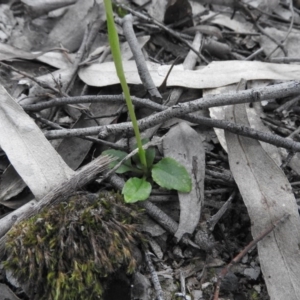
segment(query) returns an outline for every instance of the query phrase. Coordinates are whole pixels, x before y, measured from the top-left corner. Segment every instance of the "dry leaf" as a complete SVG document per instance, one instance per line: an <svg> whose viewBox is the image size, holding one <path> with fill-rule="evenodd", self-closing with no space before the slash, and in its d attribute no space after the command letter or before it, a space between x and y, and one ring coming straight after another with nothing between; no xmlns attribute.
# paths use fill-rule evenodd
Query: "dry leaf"
<svg viewBox="0 0 300 300"><path fill-rule="evenodd" d="M94 143L83 139L79 139L75 137L71 137L69 138L64 138L63 140L57 148L57 151L61 156L69 167L70 167L74 170L78 168L81 164L90 150L90 149L93 144ZM82 128L94 126L98 126L110 124L117 117L113 115L121 105L119 103L111 104L103 103L99 102L97 103L93 103L87 106L90 112L93 116L106 115L112 115L112 117L100 118L97 123L94 119L86 119L86 115L82 115L72 127L73 129L78 128Z"/></svg>
<svg viewBox="0 0 300 300"><path fill-rule="evenodd" d="M46 40L45 49L62 45L70 51L74 51L78 49L82 41L83 36L86 29L87 24L93 21L96 17L101 19L104 23L105 19L105 11L102 3L99 4L92 0L78 0L75 5L71 6L68 11L59 21L47 37Z"/></svg>
<svg viewBox="0 0 300 300"><path fill-rule="evenodd" d="M51 145L42 132L35 123L23 110L7 92L1 85L0 90L1 97L0 116L0 124L1 130L0 141L0 145L6 154L15 169L33 193L36 199L40 199L57 185L71 176L73 172L64 162Z"/></svg>
<svg viewBox="0 0 300 300"><path fill-rule="evenodd" d="M210 95L215 95L223 93L231 92L236 90L236 84L232 84L224 87L220 87L215 89L210 89L203 91L203 97L206 97ZM209 112L212 119L223 120L225 119L225 110L226 106L221 106L219 107L215 107L209 108ZM221 145L226 152L228 152L226 143L224 130L217 128L213 128L218 138L218 140Z"/></svg>
<svg viewBox="0 0 300 300"><path fill-rule="evenodd" d="M64 69L55 71L51 73L37 77L35 78L43 83L47 83L50 87L57 88L57 84L63 87L68 83L72 74L72 68L67 68L69 69ZM45 89L39 86L39 85L27 78L25 78L18 81L19 85L26 85L30 86L29 97L33 97L38 96L44 93Z"/></svg>
<svg viewBox="0 0 300 300"><path fill-rule="evenodd" d="M200 137L197 132L184 122L181 123L172 128L166 135L163 141L163 146L164 156L174 158L186 168L192 179L192 191L189 193L178 193L180 205L180 219L178 228L175 236L179 241L185 232L186 233L192 234L199 222L202 207L204 199L204 188L205 166L205 151Z"/></svg>
<svg viewBox="0 0 300 300"><path fill-rule="evenodd" d="M267 12L270 13L275 10L276 10L279 5L279 0L260 0L256 1L259 7L262 10Z"/></svg>
<svg viewBox="0 0 300 300"><path fill-rule="evenodd" d="M68 54L60 52L55 51L51 51L43 54L36 58L37 60L55 68L60 69L64 69L71 68L73 64L74 59L76 54L68 53ZM35 53L34 51L33 54Z"/></svg>
<svg viewBox="0 0 300 300"><path fill-rule="evenodd" d="M5 205L5 201L17 195L26 187L26 183L23 181L15 170L11 164L4 172L1 177L0 194L0 202Z"/></svg>
<svg viewBox="0 0 300 300"><path fill-rule="evenodd" d="M284 44L285 49L288 51L289 57L298 57L299 53L300 42L300 38L299 31L296 31L292 30ZM271 55L272 58L285 56L283 52L280 48L277 47L277 45L267 37L265 35L261 35L260 39L259 40L260 45L264 50L265 54L268 55L272 52L277 48L279 48ZM264 30L277 41L281 41L285 38L287 34L286 31L282 31L272 27L272 28L268 27L264 29Z"/></svg>
<svg viewBox="0 0 300 300"><path fill-rule="evenodd" d="M41 55L42 54L36 53L34 54L30 52L22 50L12 46L4 43L0 43L0 60L2 61L7 60L11 60L15 58L19 58L31 60L32 59L34 59Z"/></svg>
<svg viewBox="0 0 300 300"><path fill-rule="evenodd" d="M202 23L203 23L208 19L209 19L211 24L223 26L230 29L235 32L254 32L253 28L253 24L250 24L252 23L246 21L244 17L241 15L236 15L232 20L231 15L231 13L226 13L228 14L222 13L216 15L215 12L210 11L210 13L202 18Z"/></svg>
<svg viewBox="0 0 300 300"><path fill-rule="evenodd" d="M270 129L266 126L264 124L255 110L255 108L252 108L247 104L246 109L247 118L249 122L251 128L262 132L271 133ZM275 162L279 167L282 163L281 156L276 146L259 141L263 148ZM225 112L227 106L221 106L219 107L215 107L209 108L210 115L212 119L223 120L225 119ZM206 95L219 94L229 92L236 91L236 85L229 85L229 86L208 90L204 92L203 96ZM220 143L225 151L227 152L227 147L224 134L224 130L216 128L213 128L216 134ZM265 86L267 83L258 82L255 86L260 87Z"/></svg>
<svg viewBox="0 0 300 300"><path fill-rule="evenodd" d="M75 0L20 0L26 5L26 9L31 18L36 18L40 16L44 15L51 11L73 4L77 1Z"/></svg>
<svg viewBox="0 0 300 300"><path fill-rule="evenodd" d="M248 80L264 79L277 80L300 80L300 67L296 65L267 63L256 61L220 61L210 63L209 65L197 70L184 70L182 65L175 65L168 78L167 85L201 89L206 88L214 88L239 82L241 78ZM115 67L113 61L100 64L96 64L80 69L79 76L86 84L93 86L104 86L118 84L119 80L115 71ZM152 62L147 62L147 67L154 82L157 87L161 86L169 70L170 66L157 64ZM142 84L134 61L123 62L126 79L129 84Z"/></svg>
<svg viewBox="0 0 300 300"><path fill-rule="evenodd" d="M258 251L262 270L271 300L280 300L284 299L295 300L299 299L300 289L299 281L300 275L300 251L299 247L300 239L300 222L297 205L290 184L282 171L263 149L258 141L226 132L225 134L227 143L230 168L244 201L251 219L253 237L256 237L274 222L279 219L285 214L291 215L286 222L281 224L258 244ZM245 104L229 107L226 111L226 120L249 126L246 113Z"/></svg>
<svg viewBox="0 0 300 300"><path fill-rule="evenodd" d="M0 283L0 300L4 300L8 299L13 300L20 300L20 298L16 296L8 286L2 283Z"/></svg>
<svg viewBox="0 0 300 300"><path fill-rule="evenodd" d="M154 18L158 21L163 22L164 18L165 10L166 12L167 2L169 1L165 0L152 0L150 5L147 10L150 16Z"/></svg>
<svg viewBox="0 0 300 300"><path fill-rule="evenodd" d="M132 59L133 55L128 43L129 42L125 42L120 45L121 50L121 54L122 58L123 61L127 60ZM146 36L141 36L137 37L138 42L141 48L141 50L150 39L150 35L144 35Z"/></svg>

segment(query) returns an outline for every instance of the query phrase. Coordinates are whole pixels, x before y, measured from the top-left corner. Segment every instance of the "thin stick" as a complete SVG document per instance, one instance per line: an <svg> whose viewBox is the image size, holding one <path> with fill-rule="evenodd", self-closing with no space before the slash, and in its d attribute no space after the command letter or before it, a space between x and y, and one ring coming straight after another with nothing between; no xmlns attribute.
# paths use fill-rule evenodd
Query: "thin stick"
<svg viewBox="0 0 300 300"><path fill-rule="evenodd" d="M0 65L11 70L20 74L28 78L36 83L43 88L52 90L54 92L58 94L63 96L68 97L68 95L60 90L53 87L47 83L39 80L37 79L25 72L23 72L13 67L2 62L0 62Z"/></svg>
<svg viewBox="0 0 300 300"><path fill-rule="evenodd" d="M197 51L189 42L185 40L175 31L169 28L158 21L150 17L148 17L141 13L134 10L127 6L123 4L119 4L119 6L128 11L132 14L141 19L148 22L151 22L158 26L170 34L181 42L188 46L188 48L194 52L200 59L208 64L210 64L209 63L206 58Z"/></svg>
<svg viewBox="0 0 300 300"><path fill-rule="evenodd" d="M213 300L218 300L219 298L219 294L221 283L223 279L229 271L233 265L238 263L247 253L251 248L255 246L255 245L272 231L281 223L282 223L288 219L289 215L290 214L284 214L283 216L272 224L257 237L248 244L237 256L233 258L229 264L223 268L219 274L215 289L214 297Z"/></svg>
<svg viewBox="0 0 300 300"><path fill-rule="evenodd" d="M245 126L233 123L227 121L215 120L203 117L197 117L188 113L196 111L203 108L233 104L250 103L264 100L289 96L296 94L300 92L300 84L297 82L289 82L285 83L263 88L254 89L232 93L221 94L199 99L186 103L175 105L169 108L155 103L147 102L148 106L158 110L164 110L161 112L140 120L138 123L141 130L145 130L169 119L175 117L179 117L190 122L223 129L233 133L252 138L272 144L276 146L292 150L296 152L300 152L300 143L272 134L261 132ZM52 139L66 137L92 135L100 134L102 139L109 135L119 133L128 134L132 134L132 126L130 122L125 123L102 126L96 126L91 128L64 130L58 130L48 131L45 135L48 139ZM133 100L137 100L135 97Z"/></svg>
<svg viewBox="0 0 300 300"><path fill-rule="evenodd" d="M209 227L209 231L211 232L213 231L215 226L217 223L222 217L230 206L233 200L237 193L235 189L231 194L227 201L225 202L216 214L210 217L207 223L208 223Z"/></svg>
<svg viewBox="0 0 300 300"><path fill-rule="evenodd" d="M74 62L72 68L72 73L70 76L69 82L65 85L64 89L66 94L69 94L74 84L75 79L78 72L79 65L83 58L85 54L85 51L88 38L89 34L89 24L88 24L85 29L85 30L82 42L80 47L76 54Z"/></svg>
<svg viewBox="0 0 300 300"><path fill-rule="evenodd" d="M139 75L144 86L152 97L159 99L162 103L162 97L155 85L147 67L145 59L137 39L133 29L132 19L133 19L131 14L128 14L122 19L123 31L127 41L133 54L137 67Z"/></svg>
<svg viewBox="0 0 300 300"><path fill-rule="evenodd" d="M163 294L161 286L159 281L158 276L156 272L153 264L149 254L147 250L145 249L144 248L144 253L146 262L149 269L154 287L156 294L156 299L159 300L163 300Z"/></svg>

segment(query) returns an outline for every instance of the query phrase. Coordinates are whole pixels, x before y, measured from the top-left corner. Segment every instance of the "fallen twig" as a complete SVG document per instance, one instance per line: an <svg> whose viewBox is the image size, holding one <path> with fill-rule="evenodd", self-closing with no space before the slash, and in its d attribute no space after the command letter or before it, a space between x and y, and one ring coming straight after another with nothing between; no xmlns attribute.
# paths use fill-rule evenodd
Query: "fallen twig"
<svg viewBox="0 0 300 300"><path fill-rule="evenodd" d="M217 223L225 213L230 206L233 200L237 193L237 192L235 189L231 194L227 201L226 201L218 211L217 213L210 217L210 218L207 223L208 223L209 227L209 231L211 232L213 231L215 226Z"/></svg>
<svg viewBox="0 0 300 300"><path fill-rule="evenodd" d="M272 224L264 231L257 237L248 244L237 256L233 258L229 264L222 269L218 276L218 279L215 288L214 296L213 300L218 300L219 298L219 294L221 283L223 279L229 271L233 265L237 263L246 255L249 250L253 247L261 240L277 227L279 224L284 222L289 216L290 215L286 214L282 216L282 217Z"/></svg>
<svg viewBox="0 0 300 300"><path fill-rule="evenodd" d="M156 299L159 300L163 300L163 294L161 286L159 281L158 276L156 272L149 254L147 250L145 249L144 248L144 253L146 262L149 269L154 287L156 294Z"/></svg>
<svg viewBox="0 0 300 300"><path fill-rule="evenodd" d="M162 97L155 85L147 67L145 59L133 29L132 18L131 14L125 16L122 20L123 30L124 34L132 52L136 63L139 75L144 86L147 90L151 96L161 101L162 101Z"/></svg>
<svg viewBox="0 0 300 300"><path fill-rule="evenodd" d="M28 78L36 83L43 88L52 90L54 92L58 94L63 96L68 97L68 95L60 90L53 87L47 83L37 79L25 72L19 70L13 67L2 62L0 62L0 65L11 70L20 74Z"/></svg>
<svg viewBox="0 0 300 300"><path fill-rule="evenodd" d="M205 57L198 52L200 51L198 51L191 46L189 42L184 39L175 31L161 23L154 19L148 16L146 16L140 12L134 10L127 6L123 4L119 4L119 6L128 11L137 17L143 20L148 22L153 23L167 32L173 36L181 42L188 46L190 50L192 50L200 59L208 64L209 63Z"/></svg>
<svg viewBox="0 0 300 300"><path fill-rule="evenodd" d="M248 127L225 121L219 120L213 120L209 118L196 116L189 114L190 112L194 112L200 109L233 104L250 103L270 99L284 97L296 94L300 92L300 83L292 81L272 86L231 93L221 94L199 99L186 103L175 105L169 108L147 100L147 106L162 111L138 121L141 130L145 130L169 119L175 117L179 117L185 120L195 123L226 130L233 133L263 141L276 146L292 150L295 152L300 152L300 143L276 135L258 131ZM48 139L53 139L65 137L76 136L94 135L99 134L102 139L109 135L119 133L130 134L133 130L130 122L124 122L124 123L80 129L69 129L48 131L45 135ZM133 97L134 104L138 103L137 98ZM121 101L120 96L114 98ZM144 100L140 100L141 105Z"/></svg>

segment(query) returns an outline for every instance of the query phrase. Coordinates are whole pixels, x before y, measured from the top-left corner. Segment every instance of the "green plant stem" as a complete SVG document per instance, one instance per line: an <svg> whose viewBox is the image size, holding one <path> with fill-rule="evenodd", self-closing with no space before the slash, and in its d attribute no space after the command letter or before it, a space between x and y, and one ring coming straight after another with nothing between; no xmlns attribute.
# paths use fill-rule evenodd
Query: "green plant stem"
<svg viewBox="0 0 300 300"><path fill-rule="evenodd" d="M124 73L121 54L118 35L115 25L111 0L104 0L105 7L107 20L108 34L110 46L116 69L124 94L129 114L133 127L137 143L138 149L138 154L142 165L146 172L147 169L147 165L145 152L143 148L139 128L137 122L133 105L131 99L129 90Z"/></svg>

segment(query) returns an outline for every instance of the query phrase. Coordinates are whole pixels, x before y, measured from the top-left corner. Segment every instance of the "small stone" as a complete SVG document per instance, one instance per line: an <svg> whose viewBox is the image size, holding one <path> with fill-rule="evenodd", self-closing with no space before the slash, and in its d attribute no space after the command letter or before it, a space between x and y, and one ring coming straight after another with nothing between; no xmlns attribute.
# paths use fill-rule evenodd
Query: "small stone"
<svg viewBox="0 0 300 300"><path fill-rule="evenodd" d="M257 267L251 268L246 268L244 271L244 275L249 278L253 280L255 280L259 277L260 273L260 269L257 265Z"/></svg>
<svg viewBox="0 0 300 300"><path fill-rule="evenodd" d="M196 300L201 300L203 297L203 292L200 290L193 290L192 293L193 299Z"/></svg>

